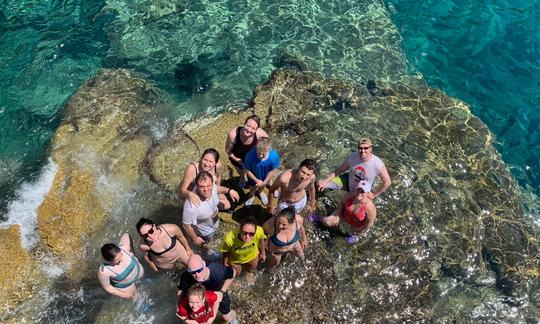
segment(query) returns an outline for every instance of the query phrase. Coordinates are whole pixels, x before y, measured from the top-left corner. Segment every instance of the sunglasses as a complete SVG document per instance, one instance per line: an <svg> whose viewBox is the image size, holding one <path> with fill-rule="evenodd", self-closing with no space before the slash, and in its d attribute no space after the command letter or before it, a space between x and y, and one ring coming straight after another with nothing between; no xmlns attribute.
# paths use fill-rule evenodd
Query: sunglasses
<svg viewBox="0 0 540 324"><path fill-rule="evenodd" d="M155 231L153 226L151 229L149 229L147 233L143 234L140 235L144 238L145 238L145 239L149 237L149 235L153 234Z"/></svg>
<svg viewBox="0 0 540 324"><path fill-rule="evenodd" d="M245 236L254 236L255 234L255 232L248 232L242 231L241 234Z"/></svg>
<svg viewBox="0 0 540 324"><path fill-rule="evenodd" d="M205 264L204 262L203 264L200 268L193 270L189 270L188 268L188 272L192 275L194 275L203 271L206 265Z"/></svg>
<svg viewBox="0 0 540 324"><path fill-rule="evenodd" d="M366 147L362 147L358 146L358 150L360 151L367 150L372 147L370 146Z"/></svg>

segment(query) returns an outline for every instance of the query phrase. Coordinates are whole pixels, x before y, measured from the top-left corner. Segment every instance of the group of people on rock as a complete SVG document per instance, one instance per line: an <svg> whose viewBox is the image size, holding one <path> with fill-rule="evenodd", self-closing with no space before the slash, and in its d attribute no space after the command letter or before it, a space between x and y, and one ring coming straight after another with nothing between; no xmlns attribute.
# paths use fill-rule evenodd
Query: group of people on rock
<svg viewBox="0 0 540 324"><path fill-rule="evenodd" d="M226 234L219 250L222 262L206 262L198 253L211 253L210 246L219 226L218 211L229 210L233 204L240 204L240 195L236 190L221 185L222 165L217 151L211 148L204 151L199 161L188 164L178 188L179 198L184 201L181 222L182 229L176 224L155 224L151 219L141 218L136 225L136 229L141 238L138 248L143 252L145 261L153 271L174 269L177 263L186 267L179 284L177 315L187 323L211 323L219 311L226 322L237 323L236 314L232 308L227 291L235 277L244 272L253 273L261 262L265 262L270 269L279 264L283 255L290 252L300 258L304 258L304 251L308 245L308 240L304 227L303 210L309 212L307 219L331 227L344 223L349 234L346 239L350 243L357 242L360 234L373 225L376 217L376 208L372 200L383 193L392 183L383 161L372 153L372 141L368 138L361 138L358 142L357 150L349 155L345 161L326 177L316 182L317 163L307 158L296 168L283 171L276 177L280 163L279 153L273 148L267 133L260 126L259 116L253 115L246 119L243 126L231 129L226 139L226 150L230 161L240 176L238 186L242 191L246 186L250 189L244 206L253 205L256 195L271 215L260 227L253 215L244 217L237 228ZM134 298L137 294L135 283L144 276L144 269L135 256L131 239L127 233L122 235L118 245L109 243L102 246L101 251L104 261L97 273L100 283L108 293L125 298ZM342 189L346 192L337 209L328 216L320 217L315 213L317 188L321 191L328 189ZM381 183L376 190L372 187L377 176Z"/></svg>

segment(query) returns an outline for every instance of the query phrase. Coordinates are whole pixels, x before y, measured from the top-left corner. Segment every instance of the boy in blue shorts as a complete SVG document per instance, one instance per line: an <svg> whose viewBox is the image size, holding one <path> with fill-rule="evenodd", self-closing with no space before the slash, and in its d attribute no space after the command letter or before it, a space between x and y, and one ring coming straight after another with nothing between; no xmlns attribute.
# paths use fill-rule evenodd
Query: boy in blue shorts
<svg viewBox="0 0 540 324"><path fill-rule="evenodd" d="M271 148L271 142L269 138L265 137L261 137L257 142L257 146L249 151L246 156L243 165L247 175L250 189L249 197L245 204L247 206L252 205L256 193L258 194L261 201L264 205L268 205L268 197L264 192L264 188L269 185L275 175L276 171L280 164L279 154L275 150Z"/></svg>

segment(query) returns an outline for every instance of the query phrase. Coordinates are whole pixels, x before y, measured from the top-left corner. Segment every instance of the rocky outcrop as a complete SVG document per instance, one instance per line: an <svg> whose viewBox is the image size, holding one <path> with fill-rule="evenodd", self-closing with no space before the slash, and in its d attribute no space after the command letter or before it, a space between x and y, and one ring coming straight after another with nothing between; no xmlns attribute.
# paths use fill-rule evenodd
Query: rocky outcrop
<svg viewBox="0 0 540 324"><path fill-rule="evenodd" d="M354 247L345 243L340 232L333 232L309 223L307 227L311 243L305 262L289 257L278 270L260 272L256 281L232 289L233 304L242 318L255 322L318 322L331 323L357 319L362 322L399 321L452 321L454 317L469 318L485 300L483 293L505 297L513 306L526 302L526 295L535 306L540 269L538 233L525 216L518 188L493 146L491 133L462 103L424 85L387 84L370 81L364 84L323 79L318 75L286 70L276 71L268 82L257 87L251 104L244 111L199 119L173 127L165 138L156 140L148 130L146 119L159 100L156 93L147 82L124 70L105 70L84 85L68 104L66 119L55 135L52 152L58 171L52 188L39 210L39 229L43 244L68 265L87 266L76 262L81 254L96 258L96 249L85 250L91 237L109 221L119 191L129 192L142 181L146 184L144 195L162 195L146 207L151 215L157 205L170 204L170 214L162 221L177 222L179 212L173 192L187 163L198 159L202 149L213 147L220 151L228 178L233 174L224 149L227 130L240 125L252 112L260 115L286 167L294 167L306 157L320 161L321 175L326 175L350 153L359 137L368 136L374 141L374 153L384 159L394 184L376 201L378 216L374 227ZM341 193L334 192L319 197L320 214L332 212ZM238 219L246 212L263 221L267 214L255 207L233 214ZM139 215L126 215L126 226L130 228ZM219 237L235 225L228 224L221 228ZM94 273L80 272L89 280L94 281ZM457 303L456 293L465 303ZM147 182L148 177L160 186Z"/></svg>
<svg viewBox="0 0 540 324"><path fill-rule="evenodd" d="M43 245L47 246L60 260L71 266L79 260L88 238L106 223L109 212L116 202L120 192L128 191L136 185L143 174L140 167L152 143L152 138L146 128L145 119L157 103L157 94L149 83L125 70L103 70L93 78L86 82L69 101L66 108L66 118L55 134L51 155L58 168L53 186L39 209L39 231Z"/></svg>
<svg viewBox="0 0 540 324"><path fill-rule="evenodd" d="M0 240L2 243L0 246L0 264L3 264L0 268L0 320L3 320L3 315L14 308L16 305L32 296L35 291L36 285L36 278L39 278L41 274L39 265L35 257L23 248L20 243L21 238L18 225L13 225L5 229L0 229Z"/></svg>
<svg viewBox="0 0 540 324"><path fill-rule="evenodd" d="M484 124L471 114L464 104L438 91L425 86L410 88L401 84L372 84L369 88L346 82L322 80L318 76L280 70L265 84L258 87L250 110L268 109L267 126L287 165L294 166L306 157L316 158L322 165L322 175L326 175L354 149L356 139L367 135L374 141L374 153L384 159L393 179L393 186L376 203L379 215L373 230L364 237L358 247L342 250L351 266L338 275L342 280L337 289L351 295L346 301L368 322L396 318L413 320L437 318L435 300L442 298L445 277L475 285L486 285L486 278L495 277L490 287L509 296L529 294L531 280L538 277L540 268L538 232L525 215L521 205L519 192L512 177L493 147L491 134ZM461 311L472 311L473 302ZM319 206L328 213L333 206ZM343 305L343 296L336 299Z"/></svg>

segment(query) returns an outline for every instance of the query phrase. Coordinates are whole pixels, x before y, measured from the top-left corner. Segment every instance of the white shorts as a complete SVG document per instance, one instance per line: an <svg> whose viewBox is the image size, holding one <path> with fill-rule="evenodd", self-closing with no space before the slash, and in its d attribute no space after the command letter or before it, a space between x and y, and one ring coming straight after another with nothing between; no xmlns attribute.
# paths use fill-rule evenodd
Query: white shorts
<svg viewBox="0 0 540 324"><path fill-rule="evenodd" d="M298 202L292 203L287 202L280 200L277 205L277 211L278 213L285 208L293 206L298 214L305 208L307 201L307 195L303 195L305 196L300 200Z"/></svg>

